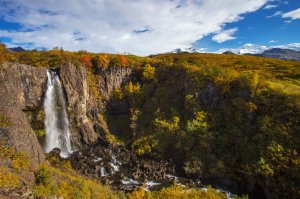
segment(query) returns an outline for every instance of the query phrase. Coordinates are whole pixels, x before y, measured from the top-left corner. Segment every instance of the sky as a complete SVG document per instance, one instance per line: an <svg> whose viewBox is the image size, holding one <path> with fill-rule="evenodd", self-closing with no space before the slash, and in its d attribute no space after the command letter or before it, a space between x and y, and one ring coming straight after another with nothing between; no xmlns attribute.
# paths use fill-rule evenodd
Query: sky
<svg viewBox="0 0 300 199"><path fill-rule="evenodd" d="M290 48L300 50L300 0L0 0L0 41L10 47L20 46L27 49L51 49L57 46L69 51L85 50L92 52L125 53L140 55L145 55L168 52L179 48L183 49L193 48L202 52L222 52L226 50L237 52L254 52L273 47Z"/></svg>

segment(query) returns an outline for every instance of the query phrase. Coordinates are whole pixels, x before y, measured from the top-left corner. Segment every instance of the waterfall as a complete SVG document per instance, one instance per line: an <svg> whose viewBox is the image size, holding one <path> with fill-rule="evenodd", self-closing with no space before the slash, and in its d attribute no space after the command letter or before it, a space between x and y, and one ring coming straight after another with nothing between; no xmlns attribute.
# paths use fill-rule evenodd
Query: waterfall
<svg viewBox="0 0 300 199"><path fill-rule="evenodd" d="M66 104L64 95L61 83L58 76L55 71L48 70L47 73L48 78L47 85L47 89L44 102L45 118L46 140L45 150L47 154L55 148L59 148L61 151L61 157L67 157L71 153L72 153L70 136L69 123L67 114L66 109Z"/></svg>

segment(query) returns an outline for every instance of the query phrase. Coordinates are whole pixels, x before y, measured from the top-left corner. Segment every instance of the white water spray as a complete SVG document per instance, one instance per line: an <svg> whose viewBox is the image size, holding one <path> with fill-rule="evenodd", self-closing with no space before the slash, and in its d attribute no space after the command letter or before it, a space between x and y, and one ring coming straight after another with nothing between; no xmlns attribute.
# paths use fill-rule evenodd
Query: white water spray
<svg viewBox="0 0 300 199"><path fill-rule="evenodd" d="M48 80L47 83L47 89L44 103L45 117L46 141L45 151L48 153L52 151L55 148L59 148L61 151L61 157L67 157L71 152L72 154L70 135L69 124L68 117L66 111L66 104L62 87L61 83L57 74L53 71L47 71Z"/></svg>

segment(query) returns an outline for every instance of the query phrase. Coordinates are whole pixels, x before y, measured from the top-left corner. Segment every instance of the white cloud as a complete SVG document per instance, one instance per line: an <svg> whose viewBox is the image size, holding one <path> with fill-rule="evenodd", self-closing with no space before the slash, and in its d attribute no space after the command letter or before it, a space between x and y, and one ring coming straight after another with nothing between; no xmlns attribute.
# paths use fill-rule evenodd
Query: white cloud
<svg viewBox="0 0 300 199"><path fill-rule="evenodd" d="M277 43L279 41L275 40L270 40L269 43Z"/></svg>
<svg viewBox="0 0 300 199"><path fill-rule="evenodd" d="M263 9L267 10L268 9L272 9L278 7L278 5L272 4L267 4Z"/></svg>
<svg viewBox="0 0 300 199"><path fill-rule="evenodd" d="M238 28L231 28L233 29L224 30L220 32L212 37L212 40L218 42L218 43L222 43L226 41L235 39L237 38L232 35L238 31Z"/></svg>
<svg viewBox="0 0 300 199"><path fill-rule="evenodd" d="M278 16L281 16L283 13L280 11L276 11L273 15L267 16L266 17L266 18L270 18Z"/></svg>
<svg viewBox="0 0 300 199"><path fill-rule="evenodd" d="M291 18L292 20L299 19L300 19L300 8L299 8L295 10L284 14L281 16L284 18Z"/></svg>
<svg viewBox="0 0 300 199"><path fill-rule="evenodd" d="M177 48L186 48L190 47L192 43L208 34L221 31L225 24L243 19L241 15L250 12L254 12L266 4L268 0L217 0L213 1L207 0L109 0L53 0L49 1L33 0L2 0L0 3L0 15L5 21L20 23L24 26L21 30L15 31L0 30L1 37L10 37L13 43L31 43L33 48L40 47L52 48L54 46L59 46L69 50L78 50L83 49L95 52L109 52L118 53L127 52L142 55L164 52Z"/></svg>

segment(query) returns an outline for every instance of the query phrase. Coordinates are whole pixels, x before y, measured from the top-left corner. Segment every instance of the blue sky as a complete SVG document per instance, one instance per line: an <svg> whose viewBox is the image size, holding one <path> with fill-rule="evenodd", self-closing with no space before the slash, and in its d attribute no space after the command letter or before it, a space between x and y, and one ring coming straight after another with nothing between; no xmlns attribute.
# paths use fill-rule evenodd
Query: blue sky
<svg viewBox="0 0 300 199"><path fill-rule="evenodd" d="M264 7L254 12L243 15L244 19L238 21L233 23L226 24L224 29L238 28L238 31L234 35L235 39L227 41L220 43L212 40L213 34L208 35L194 43L193 46L196 48L205 48L209 51L216 51L223 48L238 48L244 44L250 43L258 45L273 46L285 45L291 43L300 43L300 17L297 19L291 20L291 18L283 18L281 15L273 16L276 12L288 13L289 12L300 8L300 0L291 0L289 1L276 1L268 3L267 5L274 5L274 8L264 9Z"/></svg>
<svg viewBox="0 0 300 199"><path fill-rule="evenodd" d="M58 46L70 51L85 50L94 52L129 53L144 55L167 52L177 48L186 49L190 47L207 52L220 52L226 50L237 51L242 48L265 49L271 46L300 49L300 0L187 0L113 0L50 0L0 0L0 41L10 47L21 46L29 49L52 48Z"/></svg>

